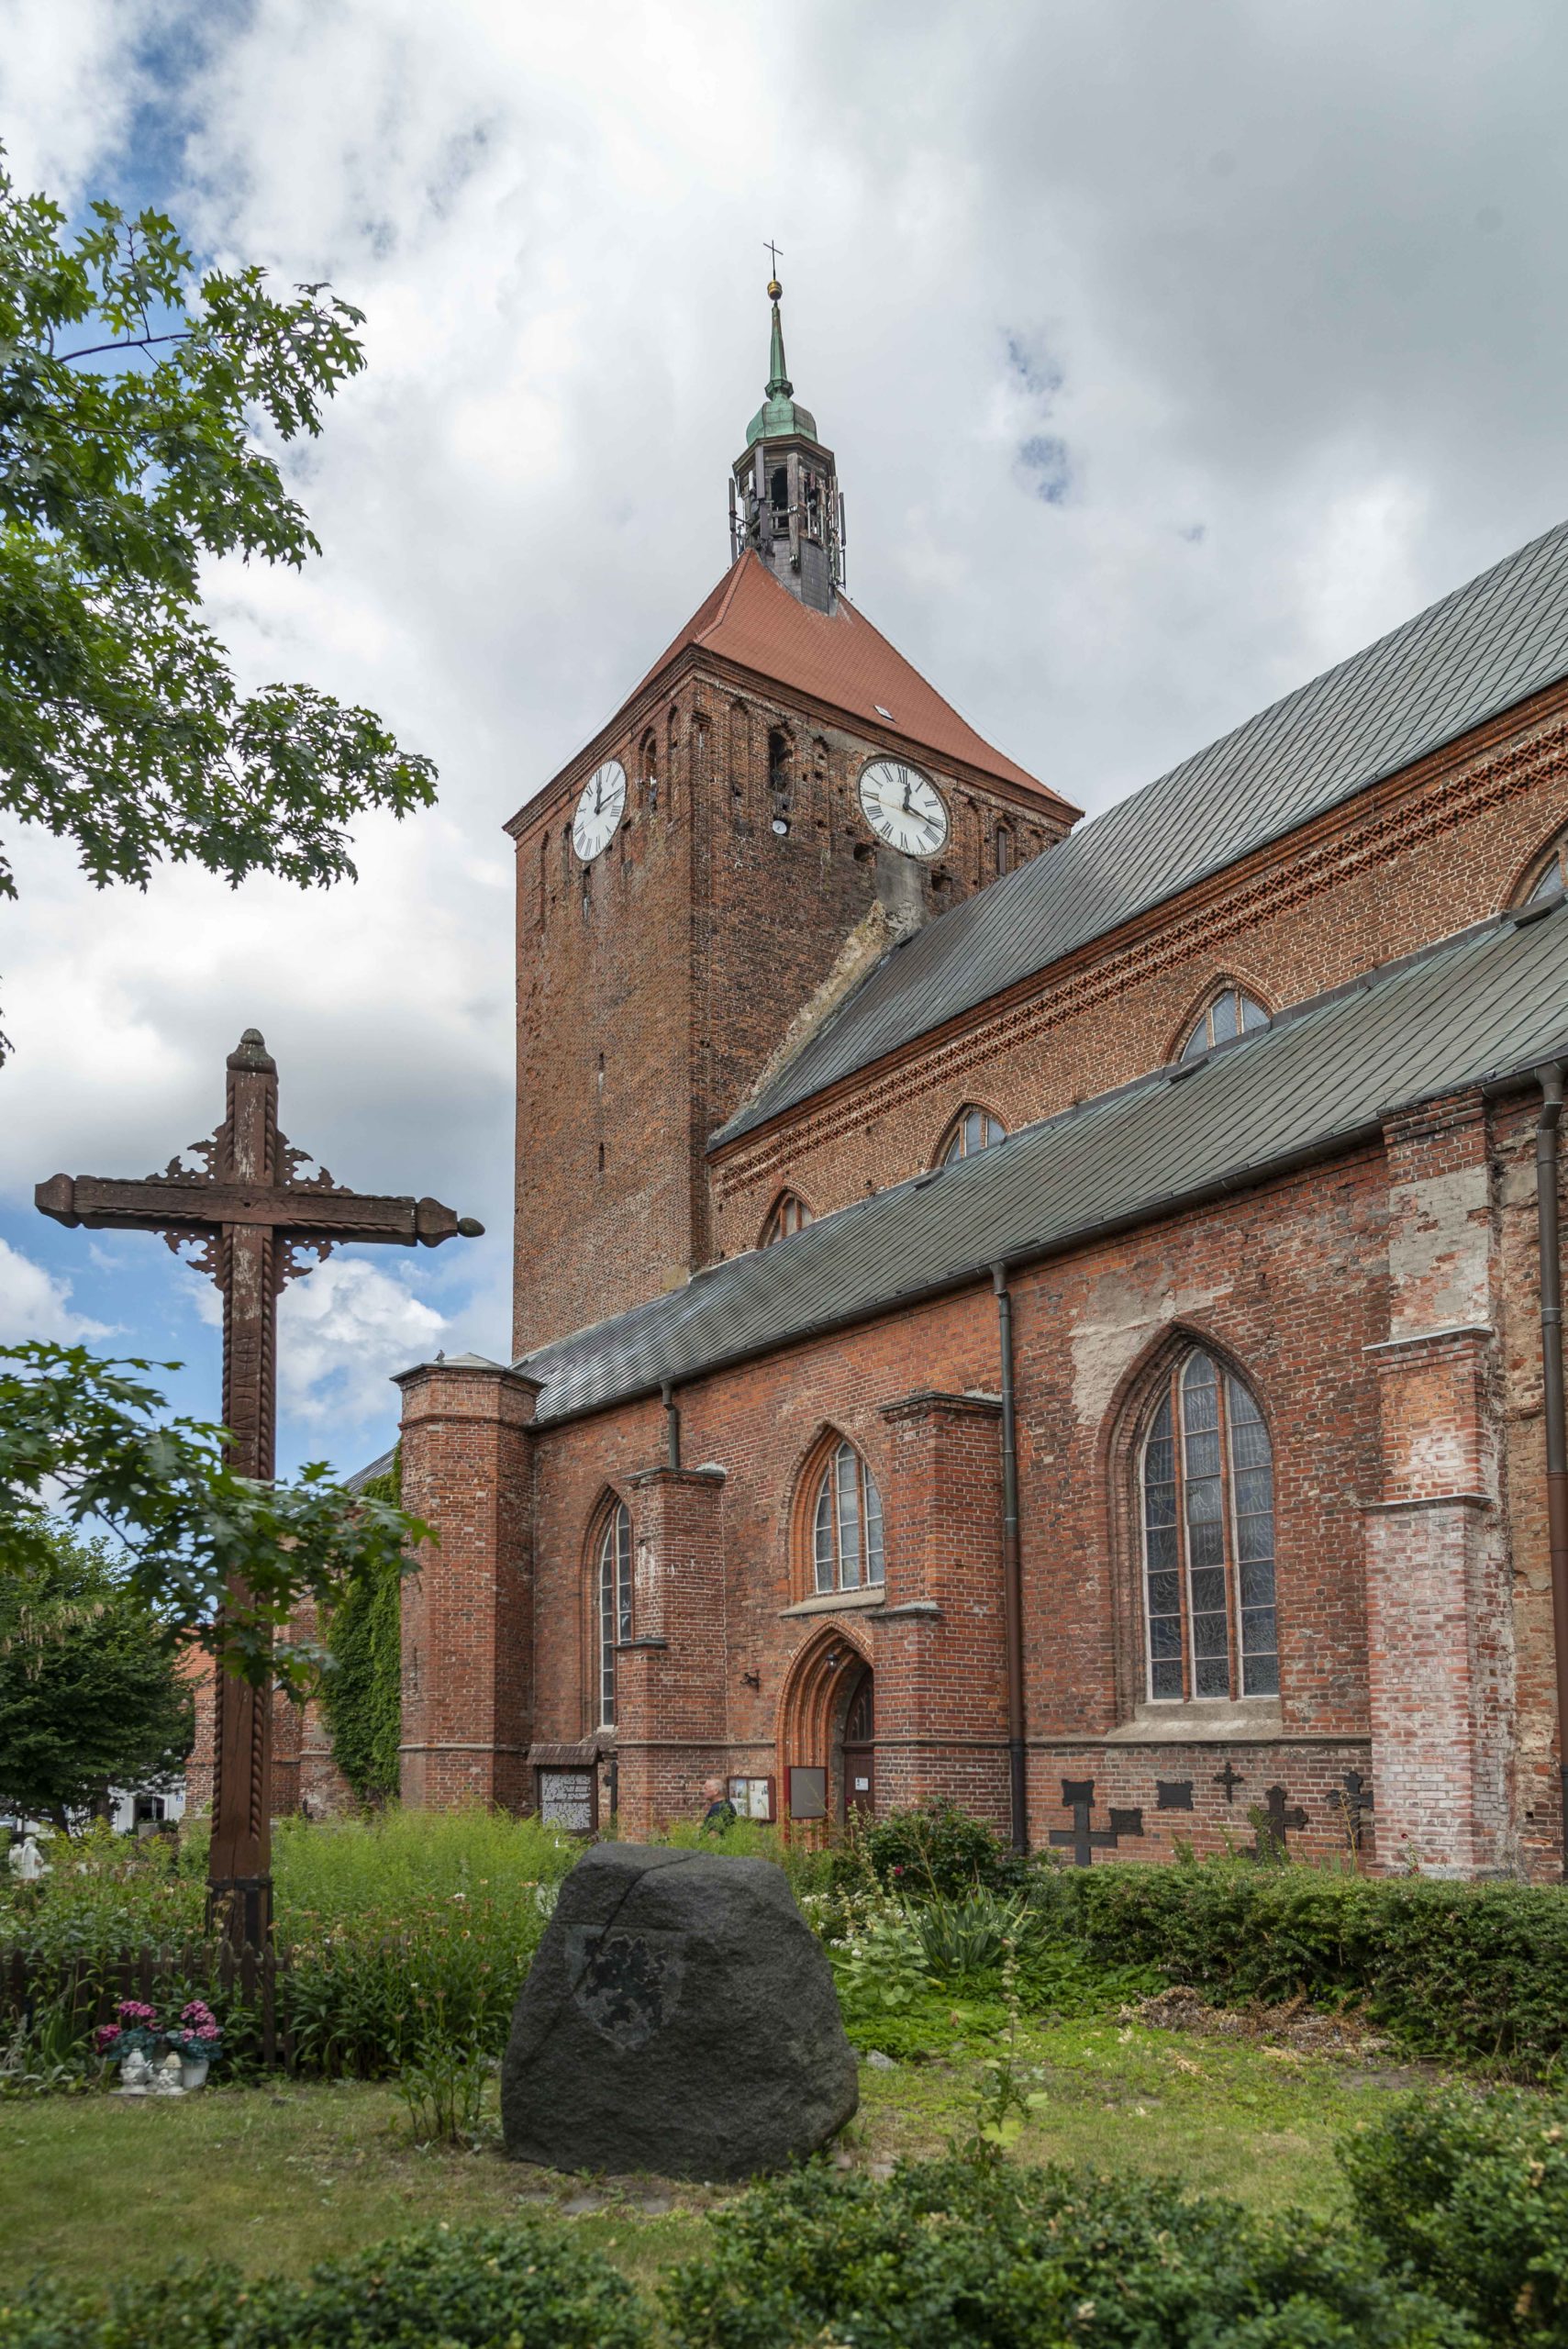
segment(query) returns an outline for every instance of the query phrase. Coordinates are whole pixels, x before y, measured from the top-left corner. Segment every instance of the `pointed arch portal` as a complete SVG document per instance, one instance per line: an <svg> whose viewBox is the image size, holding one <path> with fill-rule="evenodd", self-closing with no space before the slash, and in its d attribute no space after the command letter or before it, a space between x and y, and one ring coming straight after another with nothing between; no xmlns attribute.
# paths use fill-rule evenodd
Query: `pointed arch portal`
<svg viewBox="0 0 1568 2349"><path fill-rule="evenodd" d="M831 1627L810 1642L791 1668L781 1704L779 1730L781 1776L789 1815L843 1823L851 1814L869 1818L875 1809L874 1731L874 1679L870 1659L840 1628ZM790 1799L793 1771L822 1772L820 1809L796 1810Z"/></svg>

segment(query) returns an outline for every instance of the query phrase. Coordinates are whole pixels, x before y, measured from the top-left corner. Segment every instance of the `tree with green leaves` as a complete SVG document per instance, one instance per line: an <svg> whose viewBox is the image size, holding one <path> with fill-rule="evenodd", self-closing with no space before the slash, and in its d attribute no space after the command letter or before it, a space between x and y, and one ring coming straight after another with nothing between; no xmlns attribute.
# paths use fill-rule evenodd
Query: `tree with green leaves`
<svg viewBox="0 0 1568 2349"><path fill-rule="evenodd" d="M76 1540L57 1523L39 1528L29 1569L0 1579L0 1807L66 1828L72 1814L104 1810L111 1789L161 1791L180 1776L192 1742L194 1707L162 1624L129 1587L104 1539Z"/></svg>
<svg viewBox="0 0 1568 2349"><path fill-rule="evenodd" d="M304 685L273 684L242 695L225 648L199 615L202 558L230 555L298 567L320 548L303 508L285 488L275 450L320 431L324 403L364 366L360 311L317 283L279 299L259 266L201 272L165 216L95 202L90 225L70 237L63 210L45 195L18 195L0 153L0 809L73 842L91 882L146 884L160 861L195 862L234 883L263 871L308 886L353 876L346 825L377 807L400 816L434 799L432 763L402 750L378 717ZM0 896L17 894L11 868L0 855Z"/></svg>
<svg viewBox="0 0 1568 2349"><path fill-rule="evenodd" d="M166 1399L143 1374L179 1364L100 1360L81 1347L30 1341L0 1351L0 1586L45 1574L56 1552L57 1523L109 1532L125 1548L124 1589L156 1620L165 1646L192 1642L255 1686L275 1677L296 1693L314 1687L323 1653L318 1644L282 1636L306 1600L324 1614L358 1588L373 1589L404 1572L429 1529L389 1500L335 1483L322 1464L308 1464L294 1485L267 1484L237 1475L225 1464L222 1428L167 1414Z"/></svg>

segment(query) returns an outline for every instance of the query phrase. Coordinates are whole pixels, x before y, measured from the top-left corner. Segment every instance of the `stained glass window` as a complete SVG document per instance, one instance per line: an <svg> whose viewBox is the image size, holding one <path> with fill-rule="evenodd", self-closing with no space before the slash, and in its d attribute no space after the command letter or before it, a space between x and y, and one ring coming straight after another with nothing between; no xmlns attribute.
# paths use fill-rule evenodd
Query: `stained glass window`
<svg viewBox="0 0 1568 2349"><path fill-rule="evenodd" d="M813 1562L815 1586L818 1593L883 1585L884 1578L884 1525L880 1493L871 1470L851 1444L840 1441L821 1472L813 1510Z"/></svg>
<svg viewBox="0 0 1568 2349"><path fill-rule="evenodd" d="M975 1153L1004 1139L1006 1131L1000 1121L989 1112L977 1107L970 1106L962 1110L948 1130L938 1155L938 1164L946 1164Z"/></svg>
<svg viewBox="0 0 1568 2349"><path fill-rule="evenodd" d="M1197 1057L1216 1045L1270 1024L1270 1015L1262 1006L1240 988L1230 985L1218 992L1200 1015L1183 1045L1179 1057L1184 1061Z"/></svg>
<svg viewBox="0 0 1568 2349"><path fill-rule="evenodd" d="M599 1641L599 1721L602 1726L613 1726L616 1717L616 1651L618 1644L632 1638L632 1577L630 1519L625 1504L617 1502L609 1513L600 1539L597 1562L597 1590Z"/></svg>
<svg viewBox="0 0 1568 2349"><path fill-rule="evenodd" d="M1144 1599L1148 1695L1152 1700L1216 1699L1278 1695L1279 1680L1275 1600L1272 1451L1266 1429L1248 1387L1195 1349L1172 1373L1154 1410L1144 1443L1142 1472Z"/></svg>
<svg viewBox="0 0 1568 2349"><path fill-rule="evenodd" d="M766 1247L797 1231L813 1219L810 1211L796 1195L787 1191L781 1194L770 1211L759 1245Z"/></svg>

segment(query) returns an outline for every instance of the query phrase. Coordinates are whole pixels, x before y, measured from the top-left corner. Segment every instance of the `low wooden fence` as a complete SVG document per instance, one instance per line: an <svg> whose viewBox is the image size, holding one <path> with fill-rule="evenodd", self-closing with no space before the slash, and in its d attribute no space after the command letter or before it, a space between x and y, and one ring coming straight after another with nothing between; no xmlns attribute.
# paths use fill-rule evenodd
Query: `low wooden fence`
<svg viewBox="0 0 1568 2349"><path fill-rule="evenodd" d="M254 2031L254 2055L265 2067L295 2069L294 2034L279 1986L290 1968L288 1950L233 1945L225 1942L198 1942L124 1953L111 1958L49 1957L20 1950L0 1951L0 2018L28 2023L39 2009L68 2008L75 2029L83 2033L112 2021L121 2000L135 1999L167 2010L172 1999L219 1993L227 2009L243 2008L247 2039Z"/></svg>

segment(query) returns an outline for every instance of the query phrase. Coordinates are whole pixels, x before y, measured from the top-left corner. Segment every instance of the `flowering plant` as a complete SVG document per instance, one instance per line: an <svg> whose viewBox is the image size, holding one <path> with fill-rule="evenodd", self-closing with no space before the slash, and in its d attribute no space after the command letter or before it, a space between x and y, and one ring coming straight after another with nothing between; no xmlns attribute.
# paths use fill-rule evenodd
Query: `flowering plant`
<svg viewBox="0 0 1568 2349"><path fill-rule="evenodd" d="M150 2053L161 2037L154 2007L139 2000L123 2000L117 2005L115 2021L98 2026L94 2034L95 2053L107 2060L120 2060L135 2052Z"/></svg>
<svg viewBox="0 0 1568 2349"><path fill-rule="evenodd" d="M203 2000L194 1999L181 2010L179 2023L166 2032L168 2043L185 2061L214 2061L222 2054L222 2029L212 2011Z"/></svg>

